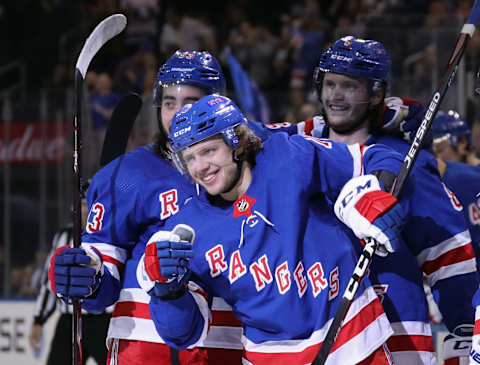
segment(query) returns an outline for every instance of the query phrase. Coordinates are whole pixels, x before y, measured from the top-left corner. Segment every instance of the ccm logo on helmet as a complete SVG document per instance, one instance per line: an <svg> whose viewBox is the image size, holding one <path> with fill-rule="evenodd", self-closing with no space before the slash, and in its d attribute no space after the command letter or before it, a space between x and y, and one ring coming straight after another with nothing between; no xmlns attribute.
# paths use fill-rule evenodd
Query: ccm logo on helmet
<svg viewBox="0 0 480 365"><path fill-rule="evenodd" d="M177 137L184 134L185 133L191 130L191 126L187 127L175 132L174 135L174 137Z"/></svg>
<svg viewBox="0 0 480 365"><path fill-rule="evenodd" d="M337 59L341 61L352 61L352 58L350 57L348 57L340 55L332 54L331 57L333 59Z"/></svg>

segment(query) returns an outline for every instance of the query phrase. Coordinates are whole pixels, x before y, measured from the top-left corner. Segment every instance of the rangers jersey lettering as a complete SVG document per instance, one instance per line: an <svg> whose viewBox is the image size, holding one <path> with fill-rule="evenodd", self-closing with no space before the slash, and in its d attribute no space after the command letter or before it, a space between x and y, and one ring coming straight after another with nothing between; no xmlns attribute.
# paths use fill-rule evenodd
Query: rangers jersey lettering
<svg viewBox="0 0 480 365"><path fill-rule="evenodd" d="M304 364L312 361L322 342L341 299L340 293L344 290L358 260L352 245L360 245L357 240L351 241L340 226L326 201L334 201L344 184L352 177L378 169L395 170L400 164L400 156L379 146L373 146L361 153L360 147L328 142L328 146L297 136L289 137L279 132L264 142L264 149L257 154L253 180L245 194L232 204L222 207L210 204L205 192L194 198L174 216L169 219L163 229L172 229L178 223L188 224L195 230L194 255L189 264L193 272L190 284L190 292L178 299L178 317L156 308L156 303L150 302L150 312L157 329L170 345L182 348L201 342L209 322L209 297L222 297L231 307L243 326L244 358L251 363L260 364ZM373 288L367 278L362 284L349 312L327 364L357 363L366 358L389 338L392 331ZM254 217L256 224L246 224ZM296 163L301 158L302 164Z"/></svg>

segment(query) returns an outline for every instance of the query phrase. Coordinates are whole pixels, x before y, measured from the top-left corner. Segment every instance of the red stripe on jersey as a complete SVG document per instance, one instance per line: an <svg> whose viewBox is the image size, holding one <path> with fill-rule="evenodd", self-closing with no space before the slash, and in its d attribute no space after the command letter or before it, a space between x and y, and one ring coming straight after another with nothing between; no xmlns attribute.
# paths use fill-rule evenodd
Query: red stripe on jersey
<svg viewBox="0 0 480 365"><path fill-rule="evenodd" d="M383 308L378 298L376 298L366 306L349 321L342 326L331 352L335 351L337 349L349 341L354 337L360 333L368 326L377 319L380 315L384 314Z"/></svg>
<svg viewBox="0 0 480 365"><path fill-rule="evenodd" d="M135 302L129 301L123 301L121 302L117 302L115 306L114 310L111 317L120 317L122 316L139 318L152 320L149 311L148 304L144 303Z"/></svg>
<svg viewBox="0 0 480 365"><path fill-rule="evenodd" d="M473 334L476 335L480 334L480 319L476 319L474 325L474 330Z"/></svg>
<svg viewBox="0 0 480 365"><path fill-rule="evenodd" d="M208 295L203 291L199 289L195 289L194 292L200 294L205 300L206 301L208 302Z"/></svg>
<svg viewBox="0 0 480 365"><path fill-rule="evenodd" d="M119 272L123 272L125 264L121 262L110 256L109 256L102 254L101 256L104 262L107 262L112 264L116 266Z"/></svg>
<svg viewBox="0 0 480 365"><path fill-rule="evenodd" d="M434 352L433 340L431 336L421 335L394 335L387 340L387 346L391 352L410 351L417 351Z"/></svg>
<svg viewBox="0 0 480 365"><path fill-rule="evenodd" d="M235 316L232 311L220 311L212 310L212 321L211 326L222 326L241 327L241 323Z"/></svg>
<svg viewBox="0 0 480 365"><path fill-rule="evenodd" d="M305 135L311 136L311 133L314 128L314 124L313 119L309 119L305 121L304 130Z"/></svg>
<svg viewBox="0 0 480 365"><path fill-rule="evenodd" d="M263 364L268 365L272 364L279 365L304 364L311 363L320 349L321 344L316 344L306 348L306 349L301 352L292 352L270 353L265 353L244 351L244 357L249 361L254 364L259 365Z"/></svg>
<svg viewBox="0 0 480 365"><path fill-rule="evenodd" d="M425 274L429 275L434 272L438 270L442 267L458 263L469 260L475 258L475 254L471 243L450 250L433 260L427 261L422 265L422 269Z"/></svg>
<svg viewBox="0 0 480 365"><path fill-rule="evenodd" d="M365 150L370 146L360 145L361 159L361 164L360 175L363 175L364 171L363 161Z"/></svg>
<svg viewBox="0 0 480 365"><path fill-rule="evenodd" d="M459 365L460 363L460 358L456 357L455 358L451 358L446 360L444 360L443 365Z"/></svg>
<svg viewBox="0 0 480 365"><path fill-rule="evenodd" d="M349 341L361 332L381 315L384 314L383 308L378 298L376 298L358 313L347 323L343 325L334 346L331 351L334 351ZM318 352L322 343L320 343L308 347L304 350L300 352L290 352L268 353L253 352L245 351L245 358L255 364L262 364L289 365L293 363L311 363Z"/></svg>

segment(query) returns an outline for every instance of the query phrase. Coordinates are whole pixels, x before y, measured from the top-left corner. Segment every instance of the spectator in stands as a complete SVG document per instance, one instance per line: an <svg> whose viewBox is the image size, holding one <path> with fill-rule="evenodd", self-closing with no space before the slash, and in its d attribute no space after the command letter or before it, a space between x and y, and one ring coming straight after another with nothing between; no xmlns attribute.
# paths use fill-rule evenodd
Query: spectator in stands
<svg viewBox="0 0 480 365"><path fill-rule="evenodd" d="M174 53L178 49L201 50L207 50L215 55L218 49L215 37L215 29L206 21L202 17L196 16L189 16L184 14L185 10L181 8L181 5L173 5L168 7L165 16L165 21L159 41L159 44L162 54L167 55Z"/></svg>
<svg viewBox="0 0 480 365"><path fill-rule="evenodd" d="M116 105L117 105L120 99L120 95L112 90L112 81L110 77L107 73L100 73L95 79L95 88L90 98L90 103L92 114L92 120L93 124L87 135L87 144L89 145L87 162L88 166L88 171L92 173L98 169L98 163L108 122Z"/></svg>
<svg viewBox="0 0 480 365"><path fill-rule="evenodd" d="M125 42L128 46L139 45L146 40L153 45L157 34L157 19L159 11L159 0L120 0L120 7L122 8L122 12L127 16L128 20L125 37Z"/></svg>
<svg viewBox="0 0 480 365"><path fill-rule="evenodd" d="M155 56L153 52L153 45L147 41L139 45L134 47L135 51L132 55L120 61L115 71L114 78L114 89L121 94L125 94L131 92L142 93L144 89L144 82L147 70L153 67L152 63L156 66Z"/></svg>
<svg viewBox="0 0 480 365"><path fill-rule="evenodd" d="M473 123L472 128L472 136L471 144L472 142L471 148L472 152L476 155L477 158L480 158L480 121L477 120Z"/></svg>

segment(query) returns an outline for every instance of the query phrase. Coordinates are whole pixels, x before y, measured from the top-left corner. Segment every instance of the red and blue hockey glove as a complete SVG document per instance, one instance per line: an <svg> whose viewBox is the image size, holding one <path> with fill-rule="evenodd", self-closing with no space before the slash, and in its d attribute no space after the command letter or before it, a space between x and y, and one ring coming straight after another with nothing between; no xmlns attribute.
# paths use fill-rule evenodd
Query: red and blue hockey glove
<svg viewBox="0 0 480 365"><path fill-rule="evenodd" d="M402 206L397 203L397 199L387 192L382 191L377 177L373 175L365 175L353 178L346 183L338 197L334 207L335 212L338 218L351 229L358 238L363 239L370 237L375 239L378 243L376 254L383 257L389 253L393 253L400 244L401 239L400 234L405 223L406 213Z"/></svg>
<svg viewBox="0 0 480 365"><path fill-rule="evenodd" d="M192 244L194 239L194 232L192 228L186 225L179 224L175 227L173 231L158 231L150 238L147 244L144 255L140 261L137 271L137 278L140 286L150 294L163 299L174 299L180 297L185 293L187 285L191 272L189 266L189 261L193 256Z"/></svg>
<svg viewBox="0 0 480 365"><path fill-rule="evenodd" d="M101 279L104 272L102 259L98 250L94 247L76 248L69 248L65 246L57 249L50 262L49 274L49 278L52 291L56 293L63 300L68 303L75 299L83 299L93 295L100 285Z"/></svg>

